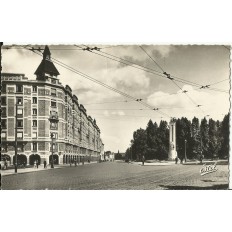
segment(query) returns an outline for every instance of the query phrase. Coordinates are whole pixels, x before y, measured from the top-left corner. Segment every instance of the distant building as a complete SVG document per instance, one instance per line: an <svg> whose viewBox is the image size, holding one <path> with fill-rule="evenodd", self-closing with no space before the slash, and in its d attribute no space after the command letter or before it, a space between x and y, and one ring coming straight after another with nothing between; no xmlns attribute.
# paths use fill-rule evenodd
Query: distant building
<svg viewBox="0 0 232 232"><path fill-rule="evenodd" d="M115 159L115 154L114 153L110 151L106 151L104 155L104 160L107 161L114 161Z"/></svg>
<svg viewBox="0 0 232 232"><path fill-rule="evenodd" d="M125 158L125 153L120 153L119 151L115 153L115 159L118 160L124 160Z"/></svg>
<svg viewBox="0 0 232 232"><path fill-rule="evenodd" d="M59 82L58 77L59 73L55 66L51 60L51 53L46 45L43 55L43 59L35 72L36 80L28 80L24 74L14 73L2 73L1 106L2 111L1 120L1 158L8 160L11 164L15 163L15 125L17 128L17 153L18 163L33 164L36 159L41 163L45 160L51 163L51 153L53 145L54 159L55 164L59 164L68 163L80 158L87 160L99 160L100 156L104 150L104 145L100 136L100 130L97 125L95 119L88 115L84 106L79 104L77 96L72 94L72 90L67 84L65 87ZM52 146L51 135L53 136L55 141Z"/></svg>

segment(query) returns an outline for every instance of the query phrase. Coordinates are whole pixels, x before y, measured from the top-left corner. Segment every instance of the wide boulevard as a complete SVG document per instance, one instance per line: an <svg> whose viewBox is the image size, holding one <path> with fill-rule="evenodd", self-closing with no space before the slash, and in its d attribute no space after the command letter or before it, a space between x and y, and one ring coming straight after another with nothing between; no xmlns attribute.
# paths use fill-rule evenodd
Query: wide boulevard
<svg viewBox="0 0 232 232"><path fill-rule="evenodd" d="M200 164L195 164L183 165L179 164L165 165L147 165L143 166L137 163L131 164L132 163L116 162L111 162L95 163L87 165L72 166L72 167L67 166L59 168L28 172L2 176L2 189L27 189L70 190L144 190L167 189L228 189L228 165L216 165L218 171L201 176L200 174L200 170L203 166Z"/></svg>

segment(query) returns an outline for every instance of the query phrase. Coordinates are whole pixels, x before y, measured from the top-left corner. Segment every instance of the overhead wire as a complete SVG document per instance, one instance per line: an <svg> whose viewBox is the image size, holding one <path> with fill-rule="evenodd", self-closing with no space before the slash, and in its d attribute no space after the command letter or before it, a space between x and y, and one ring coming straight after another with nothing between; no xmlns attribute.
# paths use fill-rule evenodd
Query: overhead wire
<svg viewBox="0 0 232 232"><path fill-rule="evenodd" d="M156 70L143 66L127 60L113 55L105 52L99 51L104 48L100 48L98 49L96 46L95 49L87 50L92 52L93 50L97 49L96 51L109 55L118 59L124 60L124 61L135 65L143 68L145 68L141 70L146 71L148 70L143 70L146 69L156 72L162 76L163 77L164 77L163 73L160 72ZM174 78L176 79L174 80L182 83L191 85L197 87L197 86L201 87L205 87L203 85L190 81L172 75L173 79ZM67 48L50 48L50 50L83 50L83 48L81 46L73 45L80 48L79 49ZM24 49L25 47L26 46L31 46L29 45L22 46L20 47L13 47L16 46L21 46L19 45L3 45L8 47L4 48L7 49ZM223 90L215 88L214 89L210 88L209 90L211 89L215 91L220 91L225 92L225 90ZM152 60L163 70L161 66L153 59ZM116 45L114 46L110 46L110 47L121 46L123 45ZM39 50L43 50L43 49L39 47L40 48L35 48ZM84 46L88 48L88 46L86 45L82 45ZM208 85L206 86L209 86L214 85L212 84ZM149 56L150 58L150 55L146 52ZM94 54L98 54L99 55L98 53L94 53ZM127 64L123 63L126 65L129 65ZM115 61L119 62L118 60ZM225 46L224 46L224 47L228 48ZM110 48L109 47L105 47L108 48ZM145 51L144 48L143 50ZM107 58L109 58L108 56Z"/></svg>
<svg viewBox="0 0 232 232"><path fill-rule="evenodd" d="M154 74L158 76L164 77L166 76L162 73L156 70L143 66L127 60L113 55L105 52L100 51L103 48L99 48L98 52L114 57L121 60L125 61L125 62L119 61L107 56L105 56L96 52L93 52L93 50L90 50L88 51L93 53L107 58L132 67L148 72ZM180 82L181 83L190 85L201 88L204 87L203 85L177 77L172 75L172 77L174 77L176 82ZM75 45L73 46L79 47L79 49L67 48L50 48L50 50L83 50L83 48L79 46ZM228 93L228 91L211 87L206 90L211 90L215 91ZM9 48L10 44L9 46L4 49L24 49L24 47L12 47L17 45L12 45ZM39 47L35 49L44 50ZM86 45L82 45L87 47L89 47ZM116 45L116 46L120 46L121 45ZM114 47L116 47L115 46L111 46ZM125 63L126 61L128 63ZM157 61L156 64L158 64ZM25 45L28 46L30 45ZM95 48L97 48L96 46ZM210 86L209 84L208 86ZM206 89L205 87L204 89ZM130 65L131 64L133 65ZM150 70L152 71L149 71Z"/></svg>
<svg viewBox="0 0 232 232"><path fill-rule="evenodd" d="M161 72L164 72L163 68L150 56L142 46L139 46L147 55L158 67L163 71Z"/></svg>
<svg viewBox="0 0 232 232"><path fill-rule="evenodd" d="M102 102L90 103L84 104L86 105L90 105L103 104L108 104L111 103L109 104L116 103L123 103L124 102L125 103L130 102L134 102L134 100L126 100L122 101L116 101Z"/></svg>
<svg viewBox="0 0 232 232"><path fill-rule="evenodd" d="M98 84L102 85L102 86L107 88L120 94L128 98L133 99L132 101L137 101L141 104L153 110L155 110L152 106L142 101L144 99L138 99L120 91L111 87L111 86L106 85L105 83L101 83L101 82L89 76L88 75L81 72L69 66L54 58L51 59L55 61L53 62L56 63L61 66L73 72L76 72L77 74L82 76ZM161 108L156 108L157 111L158 109L160 113L169 117L171 117L165 113L160 111L160 109L163 109ZM178 88L182 90L180 86L179 87L176 83L174 84L178 86ZM37 53L34 51L32 51L41 56L43 55ZM192 100L192 103L193 101L195 105L197 103ZM32 49L27 49L30 50ZM200 106L199 104L198 107ZM223 81L225 81L224 79ZM221 80L220 82L222 82ZM214 84L216 84L215 82Z"/></svg>
<svg viewBox="0 0 232 232"><path fill-rule="evenodd" d="M83 48L77 45L74 46L84 49L82 50L84 50L100 56L113 60L126 65L142 70L146 72L154 74L158 76L165 77L165 75L163 73L151 68L149 68L139 64L133 62L111 54L104 52L101 51L101 48L100 50L96 49L87 49L90 48L86 45L83 45L87 48ZM199 86L200 87L202 85L186 80L182 79L178 77L175 78L179 80L175 80L181 82L182 82L186 84L190 84L195 86ZM110 56L120 60L116 60L108 56ZM105 55L100 54L98 53L102 53L105 54ZM96 52L93 51L96 50ZM120 61L121 60L123 61Z"/></svg>
<svg viewBox="0 0 232 232"><path fill-rule="evenodd" d="M121 63L125 65L131 66L131 67L139 69L144 71L150 73L157 75L157 76L166 77L164 74L156 70L140 65L133 62L116 56L108 53L104 52L101 51L101 48L93 47L95 48L90 48L86 45L82 45L86 47L81 49L92 53L115 61ZM200 84L177 77L172 75L173 78L175 78L175 81L178 82L196 87L201 88L202 86L202 84ZM225 90L218 89L214 88L210 88L207 90L212 90L221 92L225 92ZM81 47L77 45L73 45L80 48L81 48ZM119 59L120 60L116 60L114 58ZM95 50L96 52L93 51ZM102 54L99 53L104 53ZM113 56L111 57L108 56ZM106 54L107 56L105 56Z"/></svg>
<svg viewBox="0 0 232 232"><path fill-rule="evenodd" d="M102 114L94 114L97 116L113 117L140 117L145 118L149 117L156 118L171 118L166 116L164 117L154 117L150 115L133 115L135 114L131 115L126 114L124 115L112 114L108 115Z"/></svg>
<svg viewBox="0 0 232 232"><path fill-rule="evenodd" d="M222 45L223 47L230 51L230 48L226 47L228 46Z"/></svg>
<svg viewBox="0 0 232 232"><path fill-rule="evenodd" d="M93 51L87 50L88 51L94 54L107 58L111 60L116 61L125 65L133 67L137 69L141 69L140 70L148 72L156 75L161 76L163 77L164 75L160 73L159 74L157 70L152 70L152 72L148 70L145 70L149 68L147 68L142 66L134 63L130 61L124 60L126 59L119 58L115 56L111 55L111 56L113 56L111 57L108 56L103 55L99 53ZM113 57L123 60L124 61L117 60L113 58L111 58ZM80 46L74 45L78 47ZM100 52L103 53L105 52ZM125 63L126 62L128 63ZM156 72L158 73L155 73Z"/></svg>
<svg viewBox="0 0 232 232"><path fill-rule="evenodd" d="M208 85L210 86L218 84L225 81L229 80L231 79L227 78L226 79L219 81Z"/></svg>
<svg viewBox="0 0 232 232"><path fill-rule="evenodd" d="M136 98L123 92L112 87L104 83L99 81L84 73L79 71L64 63L54 58L50 58L54 61L53 62L77 74L89 80L102 86L119 94L123 96L138 102L139 103L151 109L155 108L141 100L143 99ZM170 117L169 115L159 110L157 110L157 112L163 115ZM42 56L42 54L38 53L34 51L32 51L36 54ZM26 48L29 50L31 49Z"/></svg>
<svg viewBox="0 0 232 232"><path fill-rule="evenodd" d="M24 47L11 47L12 45L11 46L9 45L10 46L5 45L1 48L6 50L13 49L17 49L15 50L19 49L17 50L24 49ZM53 50L82 50L82 49L68 48L51 48L51 47L48 49ZM39 49L44 50L42 49L39 47L35 49ZM27 44L26 46L28 46Z"/></svg>
<svg viewBox="0 0 232 232"><path fill-rule="evenodd" d="M188 97L191 102L199 108L200 108L201 112L204 114L205 114L203 110L199 107L202 106L198 104L186 93L188 92L183 91L181 87L175 82L173 78L171 78L171 75L165 72L163 68L150 56L142 46L139 46L151 59L163 72L167 77L167 78L171 80L173 84L174 84Z"/></svg>

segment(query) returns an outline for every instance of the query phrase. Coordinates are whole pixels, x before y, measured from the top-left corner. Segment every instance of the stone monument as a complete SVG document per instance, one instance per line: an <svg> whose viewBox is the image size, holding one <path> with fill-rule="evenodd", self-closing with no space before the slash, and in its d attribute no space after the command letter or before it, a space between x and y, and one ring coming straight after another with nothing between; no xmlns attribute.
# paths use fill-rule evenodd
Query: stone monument
<svg viewBox="0 0 232 232"><path fill-rule="evenodd" d="M169 160L175 160L176 156L177 158L176 143L176 122L175 118L173 118L170 120L169 127L169 154L168 156Z"/></svg>

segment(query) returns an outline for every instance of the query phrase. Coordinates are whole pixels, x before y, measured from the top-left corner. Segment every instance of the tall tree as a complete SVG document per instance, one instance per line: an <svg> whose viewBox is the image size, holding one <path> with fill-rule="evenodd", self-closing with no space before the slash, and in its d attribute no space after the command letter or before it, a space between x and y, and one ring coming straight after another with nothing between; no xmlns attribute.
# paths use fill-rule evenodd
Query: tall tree
<svg viewBox="0 0 232 232"><path fill-rule="evenodd" d="M169 144L169 134L168 125L166 121L161 120L158 128L157 139L157 157L159 160L163 160L168 158Z"/></svg>
<svg viewBox="0 0 232 232"><path fill-rule="evenodd" d="M199 154L201 153L201 138L200 134L199 119L195 117L194 117L192 121L191 130L191 142L190 142L192 149L191 153L189 155L190 157L188 158L199 158Z"/></svg>
<svg viewBox="0 0 232 232"><path fill-rule="evenodd" d="M205 158L212 158L212 153L210 153L208 152L209 144L209 126L207 121L205 117L201 120L200 131L201 146L202 154L203 154Z"/></svg>
<svg viewBox="0 0 232 232"><path fill-rule="evenodd" d="M221 130L220 133L221 131L220 135L221 133L222 143L221 148L219 156L221 158L228 158L229 156L229 123L230 113L228 113L228 114L224 116L221 126Z"/></svg>
<svg viewBox="0 0 232 232"><path fill-rule="evenodd" d="M209 157L214 158L218 157L219 153L218 155L219 150L221 147L221 140L219 132L220 127L218 126L220 125L219 123L214 121L213 119L209 119L209 144L208 149Z"/></svg>
<svg viewBox="0 0 232 232"><path fill-rule="evenodd" d="M144 155L146 159L147 147L148 149L147 142L147 137L146 130L140 128L136 131L135 131L133 135L132 146L132 151L133 159L136 159L137 161L141 161L142 156Z"/></svg>
<svg viewBox="0 0 232 232"><path fill-rule="evenodd" d="M157 155L157 143L156 139L157 133L157 123L155 123L153 124L152 120L149 120L146 130L147 136L147 149L146 158L149 159L155 159Z"/></svg>
<svg viewBox="0 0 232 232"><path fill-rule="evenodd" d="M180 118L182 119L177 119L176 124L176 137L177 153L179 158L184 158L185 156L185 148L186 150L186 155L188 159L191 152L191 121L184 117Z"/></svg>

